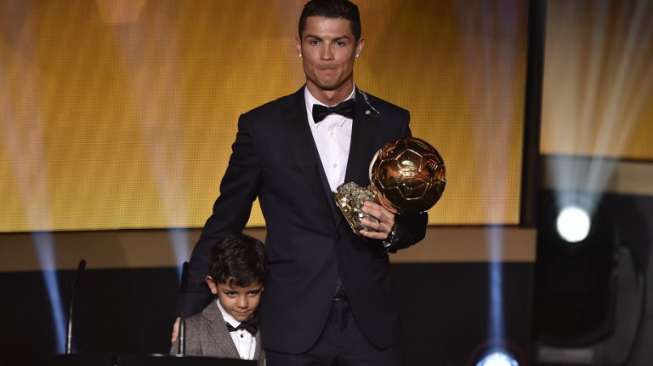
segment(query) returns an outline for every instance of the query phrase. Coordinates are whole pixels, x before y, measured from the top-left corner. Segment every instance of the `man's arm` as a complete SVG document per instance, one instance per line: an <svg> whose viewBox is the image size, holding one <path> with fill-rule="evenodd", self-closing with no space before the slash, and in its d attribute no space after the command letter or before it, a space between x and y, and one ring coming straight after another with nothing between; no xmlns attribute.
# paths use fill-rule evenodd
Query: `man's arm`
<svg viewBox="0 0 653 366"><path fill-rule="evenodd" d="M395 225L394 229L386 239L385 242L386 248L389 252L393 253L400 249L406 248L418 242L424 238L428 221L428 214L425 212L412 215L397 215L395 218Z"/></svg>
<svg viewBox="0 0 653 366"><path fill-rule="evenodd" d="M249 219L252 204L259 192L261 169L259 160L250 130L251 125L244 116L241 116L238 123L238 130L228 165L220 186L220 194L213 207L213 212L207 221L203 229L199 240L195 246L189 263L186 290L182 295L179 305L179 311L182 316L189 316L202 310L211 299L211 295L204 281L206 275L208 271L211 248L230 232L241 232Z"/></svg>

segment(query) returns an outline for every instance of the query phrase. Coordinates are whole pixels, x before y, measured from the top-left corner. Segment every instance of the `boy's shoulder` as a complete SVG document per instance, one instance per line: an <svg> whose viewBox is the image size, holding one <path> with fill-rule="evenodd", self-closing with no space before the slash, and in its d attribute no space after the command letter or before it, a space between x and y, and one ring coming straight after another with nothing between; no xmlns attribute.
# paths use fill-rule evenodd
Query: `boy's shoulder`
<svg viewBox="0 0 653 366"><path fill-rule="evenodd" d="M200 321L204 322L209 321L217 321L224 322L222 314L217 304L217 300L212 300L202 311L187 318L186 319L187 321L196 322Z"/></svg>
<svg viewBox="0 0 653 366"><path fill-rule="evenodd" d="M184 318L184 325L186 329L186 333L188 334L192 333L196 335L205 331L208 331L207 325L213 323L224 323L223 317L215 301L211 301L211 303L204 308L201 312L195 314ZM225 332L227 332L226 327L225 328Z"/></svg>

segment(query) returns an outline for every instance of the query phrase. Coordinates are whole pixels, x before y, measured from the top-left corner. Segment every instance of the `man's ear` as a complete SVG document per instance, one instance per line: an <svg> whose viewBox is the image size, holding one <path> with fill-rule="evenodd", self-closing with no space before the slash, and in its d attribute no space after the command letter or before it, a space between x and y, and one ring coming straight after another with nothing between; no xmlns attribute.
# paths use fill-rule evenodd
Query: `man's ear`
<svg viewBox="0 0 653 366"><path fill-rule="evenodd" d="M358 41L356 45L355 56L356 57L358 58L362 52L365 44L365 42L364 38L361 37Z"/></svg>
<svg viewBox="0 0 653 366"><path fill-rule="evenodd" d="M299 58L303 57L302 56L301 39L297 36L295 36L296 44L296 48L298 55Z"/></svg>
<svg viewBox="0 0 653 366"><path fill-rule="evenodd" d="M216 281L210 276L208 274L205 278L205 281L210 290L212 294L217 296L218 294L218 289Z"/></svg>

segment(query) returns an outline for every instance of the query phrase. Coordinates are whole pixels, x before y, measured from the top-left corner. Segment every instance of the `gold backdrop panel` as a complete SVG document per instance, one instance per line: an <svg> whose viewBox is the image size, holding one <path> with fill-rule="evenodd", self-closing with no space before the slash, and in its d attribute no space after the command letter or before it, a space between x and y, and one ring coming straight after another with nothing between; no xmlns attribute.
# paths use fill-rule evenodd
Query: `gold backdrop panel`
<svg viewBox="0 0 653 366"><path fill-rule="evenodd" d="M0 189L4 198L0 210L0 232L137 228L199 227L207 219L230 153L239 114L269 100L296 91L304 80L294 46L296 24L303 0L248 1L248 7L237 1L186 0L91 1L49 0L30 2L0 0ZM356 70L358 86L411 110L413 133L436 146L447 162L449 187L429 219L436 224L514 224L518 221L526 23L526 8L520 3L507 10L491 1L372 1L359 1L367 44ZM248 225L259 226L264 224L259 208L255 208Z"/></svg>
<svg viewBox="0 0 653 366"><path fill-rule="evenodd" d="M545 69L544 73L542 117L541 149L544 154L583 155L648 160L653 159L653 29L653 6L647 1L623 1L617 0L579 1L553 0L548 2Z"/></svg>

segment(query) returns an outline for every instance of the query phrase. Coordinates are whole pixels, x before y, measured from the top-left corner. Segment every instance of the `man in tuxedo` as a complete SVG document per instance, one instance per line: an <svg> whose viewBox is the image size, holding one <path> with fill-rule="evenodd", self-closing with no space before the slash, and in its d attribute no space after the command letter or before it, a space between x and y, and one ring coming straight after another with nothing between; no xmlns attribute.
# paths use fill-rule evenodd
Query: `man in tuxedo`
<svg viewBox="0 0 653 366"><path fill-rule="evenodd" d="M334 204L333 192L341 183L353 181L362 186L369 185L368 167L375 152L386 143L409 134L409 112L355 88L353 77L354 63L364 49L358 8L348 0L312 0L305 5L299 22L297 49L306 77L306 84L298 91L254 109L240 116L238 130L227 169L220 186L220 194L191 257L187 291L182 298L181 311L184 316L201 310L211 297L203 284L210 248L229 232L241 232L249 217L252 203L258 196L267 227L265 290L260 308L262 340L269 366L317 365L401 365L399 343L400 323L396 304L391 292L388 253L412 245L424 237L428 215L400 216L373 202L366 202L364 211L376 219L362 221L366 229L355 234Z"/></svg>

